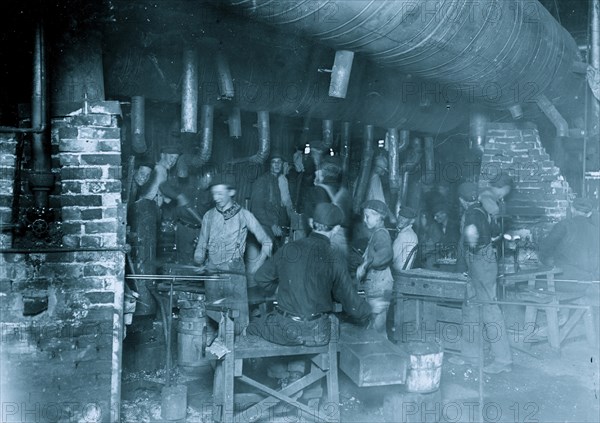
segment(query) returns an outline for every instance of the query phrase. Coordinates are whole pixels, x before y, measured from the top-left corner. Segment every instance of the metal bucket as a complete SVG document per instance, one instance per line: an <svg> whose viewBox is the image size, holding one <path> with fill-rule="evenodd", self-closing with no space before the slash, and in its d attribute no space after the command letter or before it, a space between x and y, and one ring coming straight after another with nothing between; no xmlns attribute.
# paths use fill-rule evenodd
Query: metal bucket
<svg viewBox="0 0 600 423"><path fill-rule="evenodd" d="M407 375L406 388L407 392L423 393L434 392L439 388L442 371L443 353L442 347L439 343L431 342L410 342L405 345L407 353L409 354L410 362Z"/></svg>

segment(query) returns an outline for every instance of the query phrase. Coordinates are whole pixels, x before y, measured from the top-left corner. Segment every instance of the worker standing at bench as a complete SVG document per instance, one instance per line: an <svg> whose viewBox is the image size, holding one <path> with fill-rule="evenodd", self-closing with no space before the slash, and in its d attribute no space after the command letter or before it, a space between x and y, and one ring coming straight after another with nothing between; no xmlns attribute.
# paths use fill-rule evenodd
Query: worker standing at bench
<svg viewBox="0 0 600 423"><path fill-rule="evenodd" d="M334 228L342 222L343 214L339 207L328 203L320 203L316 206L314 216L308 221L313 230L308 237L286 244L255 273L255 280L259 286L271 293L278 287L276 295L277 305L272 312L250 323L247 330L248 335L257 335L271 342L282 345L291 345L319 346L328 344L330 339L330 324L328 316L333 310L333 299L341 302L345 312L360 321L366 321L371 315L371 306L357 294L343 260L339 259L331 246L330 241ZM288 372L304 373L303 362L295 362L288 365ZM282 378L280 374L271 377Z"/></svg>

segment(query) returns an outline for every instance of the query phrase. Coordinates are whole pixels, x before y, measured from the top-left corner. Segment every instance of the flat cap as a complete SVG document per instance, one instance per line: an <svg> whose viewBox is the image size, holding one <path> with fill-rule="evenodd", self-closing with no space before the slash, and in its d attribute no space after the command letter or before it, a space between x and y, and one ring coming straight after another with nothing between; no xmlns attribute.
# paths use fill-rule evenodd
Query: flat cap
<svg viewBox="0 0 600 423"><path fill-rule="evenodd" d="M592 211L593 211L595 205L593 201L591 199L583 198L575 198L572 203L573 208L583 213L588 213Z"/></svg>
<svg viewBox="0 0 600 423"><path fill-rule="evenodd" d="M373 210L377 212L383 216L386 217L390 215L390 213L389 209L385 203L379 200L367 200L363 205L363 209L369 209Z"/></svg>
<svg viewBox="0 0 600 423"><path fill-rule="evenodd" d="M161 153L170 154L180 154L181 152L178 146L173 144L166 144L162 146L161 147L160 151Z"/></svg>
<svg viewBox="0 0 600 423"><path fill-rule="evenodd" d="M460 197L464 200L468 202L472 202L476 201L478 196L477 192L478 190L477 184L470 182L463 182L458 188L458 193Z"/></svg>
<svg viewBox="0 0 600 423"><path fill-rule="evenodd" d="M410 219L412 219L416 218L416 214L415 210L407 206L402 206L398 212L398 216Z"/></svg>
<svg viewBox="0 0 600 423"><path fill-rule="evenodd" d="M315 208L315 210L313 218L314 222L329 226L335 226L341 224L343 220L343 213L341 209L337 206L333 204L329 203L318 203Z"/></svg>
<svg viewBox="0 0 600 423"><path fill-rule="evenodd" d="M223 185L228 186L230 189L234 189L236 184L235 183L235 178L233 174L227 173L223 173L225 174L216 174L212 179L210 183L210 187L212 187L218 185Z"/></svg>

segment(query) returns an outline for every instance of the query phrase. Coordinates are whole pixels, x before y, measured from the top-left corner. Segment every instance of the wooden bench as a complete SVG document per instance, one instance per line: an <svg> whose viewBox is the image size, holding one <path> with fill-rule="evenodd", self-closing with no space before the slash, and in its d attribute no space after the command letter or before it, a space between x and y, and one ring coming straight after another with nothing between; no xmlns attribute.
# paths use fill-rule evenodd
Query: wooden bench
<svg viewBox="0 0 600 423"><path fill-rule="evenodd" d="M335 315L330 315L331 329L331 339L329 344L317 347L295 346L284 346L271 343L257 336L246 336L234 337L233 324L236 314L236 310L222 309L218 338L208 351L220 350L215 375L213 394L213 419L218 422L251 422L269 417L263 413L280 402L292 405L314 419L331 422L339 422L339 397L337 356L339 335L339 321ZM296 356L298 355L312 355L310 371L301 378L278 391L244 374L243 369L243 359ZM297 401L293 396L310 385L322 379L326 377L328 401L325 408L314 409ZM241 411L236 410L234 387L236 380L252 387L264 393L265 398Z"/></svg>

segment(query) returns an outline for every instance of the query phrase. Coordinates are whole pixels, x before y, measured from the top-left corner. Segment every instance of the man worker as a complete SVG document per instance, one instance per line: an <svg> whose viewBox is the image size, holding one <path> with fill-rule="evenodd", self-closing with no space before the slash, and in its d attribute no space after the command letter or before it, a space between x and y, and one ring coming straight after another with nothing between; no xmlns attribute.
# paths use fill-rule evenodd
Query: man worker
<svg viewBox="0 0 600 423"><path fill-rule="evenodd" d="M198 273L222 273L227 275L228 279L215 281L205 281L206 298L208 302L222 300L221 304L239 310L240 314L235 323L235 334L240 334L249 322L247 283L245 271L244 256L248 231L254 235L261 245L261 252L253 268L248 270L252 273L271 255L272 242L258 221L251 212L241 207L234 199L236 191L233 184L225 174L214 179L210 190L216 206L205 213L203 218L198 242L194 254L194 262L201 266ZM219 313L207 311L208 316L219 321Z"/></svg>
<svg viewBox="0 0 600 423"><path fill-rule="evenodd" d="M396 226L398 233L393 243L393 258L392 267L393 272L398 272L403 270L412 268L413 263L416 255L416 248L418 244L418 239L417 235L413 229L413 225L416 218L416 212L411 208L406 206L402 206L398 213Z"/></svg>
<svg viewBox="0 0 600 423"><path fill-rule="evenodd" d="M548 235L541 241L539 253L540 259L546 265L559 267L563 272L560 279L583 281L594 281L600 278L599 258L599 245L600 229L592 217L594 209L594 204L592 200L581 198L575 198L571 205L571 216L555 224ZM556 282L556 290L571 291L581 290L581 286L577 284L562 283Z"/></svg>
<svg viewBox="0 0 600 423"><path fill-rule="evenodd" d="M269 171L258 177L252 185L252 189L249 206L250 210L261 224L266 233L279 245L283 244L284 228L288 223L288 216L291 211L292 207L288 181L283 172L285 160L281 154L275 153L270 157Z"/></svg>
<svg viewBox="0 0 600 423"><path fill-rule="evenodd" d="M494 374L512 371L512 357L508 337L502 312L498 304L485 304L481 306L469 303L473 300L484 301L496 301L498 265L496 253L492 244L493 232L493 220L491 212L497 214L499 210L498 202L510 193L513 183L512 178L504 173L490 183L490 187L479 196L479 202L471 206L465 213L464 222L463 237L465 244L465 255L469 280L467 287L467 302L463 308L463 323L475 323L475 342L471 339L472 329L463 330L463 356L472 363L477 362L478 350L478 344L482 338L481 333L483 329L487 331L494 357L494 361L482 370L487 373ZM483 321L479 321L479 307L482 308L482 317Z"/></svg>
<svg viewBox="0 0 600 423"><path fill-rule="evenodd" d="M180 151L178 147L174 145L166 145L161 148L160 160L155 165L150 179L140 194L141 198L155 201L159 208L165 202L165 198L159 189L160 185L167 181L169 174L169 170L173 168L177 162L180 154Z"/></svg>
<svg viewBox="0 0 600 423"><path fill-rule="evenodd" d="M333 312L333 300L341 302L344 311L359 321L367 319L371 316L371 306L357 294L343 262L336 257L336 253L330 242L334 228L342 222L343 215L339 207L329 203L319 203L316 207L313 217L308 220L313 230L309 236L286 244L255 273L255 282L267 292L276 292L277 305L274 311L252 322L246 333L260 336L271 342L283 345L297 345L316 346L328 344L330 337L329 314Z"/></svg>

